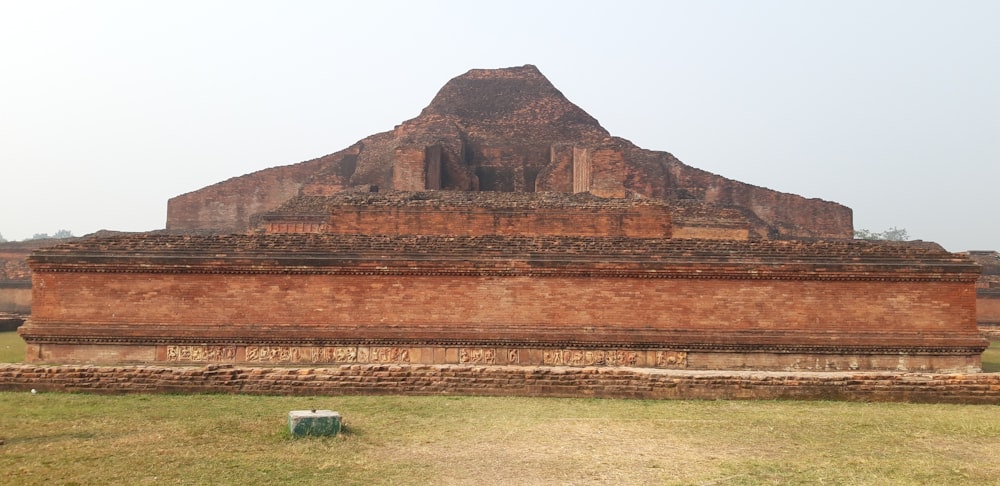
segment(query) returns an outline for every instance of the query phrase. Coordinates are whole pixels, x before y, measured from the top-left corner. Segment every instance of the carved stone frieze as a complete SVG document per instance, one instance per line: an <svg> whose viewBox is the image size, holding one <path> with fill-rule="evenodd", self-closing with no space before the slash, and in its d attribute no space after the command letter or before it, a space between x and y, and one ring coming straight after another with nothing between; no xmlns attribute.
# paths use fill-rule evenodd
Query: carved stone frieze
<svg viewBox="0 0 1000 486"><path fill-rule="evenodd" d="M459 362L465 364L496 364L496 350L492 348L461 348L459 351Z"/></svg>
<svg viewBox="0 0 1000 486"><path fill-rule="evenodd" d="M638 361L638 353L634 351L618 350L548 350L543 352L543 364L555 366L635 366Z"/></svg>
<svg viewBox="0 0 1000 486"><path fill-rule="evenodd" d="M270 346L246 346L245 360L251 362L274 363L350 363L357 362L357 348L351 347L326 347Z"/></svg>
<svg viewBox="0 0 1000 486"><path fill-rule="evenodd" d="M687 352L681 351L656 351L656 367L663 368L687 368Z"/></svg>
<svg viewBox="0 0 1000 486"><path fill-rule="evenodd" d="M358 348L358 361L362 363L410 363L409 349L401 347L372 347L370 348Z"/></svg>
<svg viewBox="0 0 1000 486"><path fill-rule="evenodd" d="M167 345L167 361L223 362L235 362L236 358L236 346L189 345Z"/></svg>
<svg viewBox="0 0 1000 486"><path fill-rule="evenodd" d="M302 354L299 347L285 346L247 346L245 351L246 361L253 362L282 363L293 363L301 361Z"/></svg>
<svg viewBox="0 0 1000 486"><path fill-rule="evenodd" d="M310 350L311 361L315 363L352 363L357 361L357 348L353 347L312 347Z"/></svg>

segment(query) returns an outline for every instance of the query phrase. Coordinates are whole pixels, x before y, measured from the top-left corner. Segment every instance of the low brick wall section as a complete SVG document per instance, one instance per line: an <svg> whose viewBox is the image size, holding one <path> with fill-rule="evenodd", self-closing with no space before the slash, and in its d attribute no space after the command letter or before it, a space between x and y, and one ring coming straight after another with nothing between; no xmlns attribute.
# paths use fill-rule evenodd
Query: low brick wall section
<svg viewBox="0 0 1000 486"><path fill-rule="evenodd" d="M1000 404L1000 373L961 374L928 374L871 372L861 373L811 373L661 370L633 368L595 368L435 365L349 365L320 368L277 368L213 365L202 367L118 366L39 366L19 364L0 364L0 391L24 391L32 388L43 391L107 393L236 393L266 395L361 395L365 394L535 396L664 399L782 399Z"/></svg>

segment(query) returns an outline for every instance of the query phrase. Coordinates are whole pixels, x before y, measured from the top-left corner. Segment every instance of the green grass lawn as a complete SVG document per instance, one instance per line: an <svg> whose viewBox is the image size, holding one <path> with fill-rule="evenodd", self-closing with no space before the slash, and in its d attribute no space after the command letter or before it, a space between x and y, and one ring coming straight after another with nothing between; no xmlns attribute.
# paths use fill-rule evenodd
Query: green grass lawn
<svg viewBox="0 0 1000 486"><path fill-rule="evenodd" d="M15 363L22 362L25 357L25 343L16 332L0 332L0 363Z"/></svg>
<svg viewBox="0 0 1000 486"><path fill-rule="evenodd" d="M747 401L673 401L460 397L270 397L227 395L137 395L115 396L56 393L33 394L0 392L0 432L7 444L0 447L0 484L24 484L587 484L992 484L1000 474L1000 416L996 407L886 403ZM339 437L294 439L285 431L287 411L312 408L338 410L345 418L346 432Z"/></svg>
<svg viewBox="0 0 1000 486"><path fill-rule="evenodd" d="M767 401L666 401L480 397L269 397L230 395L137 395L115 396L60 393L1 392L0 403L0 484L502 484L990 484L1000 475L1000 414L995 406L929 405L925 404ZM298 409L334 409L345 417L345 433L335 438L294 439L287 433L286 412ZM0 361L22 361L24 343L13 333L0 333ZM984 356L984 367L1000 367L1000 351L996 342Z"/></svg>

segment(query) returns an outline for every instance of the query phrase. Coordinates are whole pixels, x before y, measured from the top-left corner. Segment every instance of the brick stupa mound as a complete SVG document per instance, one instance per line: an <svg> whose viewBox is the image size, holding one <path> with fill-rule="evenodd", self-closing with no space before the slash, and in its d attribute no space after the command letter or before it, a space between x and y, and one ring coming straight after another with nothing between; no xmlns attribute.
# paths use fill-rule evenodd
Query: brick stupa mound
<svg viewBox="0 0 1000 486"><path fill-rule="evenodd" d="M93 237L34 252L30 259L34 297L31 320L21 328L31 362L313 365L328 366L380 365L427 367L433 365L628 367L675 369L977 371L986 342L977 331L975 283L980 270L968 256L948 253L935 244L876 243L851 240L851 211L839 205L755 187L690 168L668 154L643 150L610 135L591 117L563 97L533 66L496 70L474 70L449 82L419 117L320 159L239 177L171 200L167 232Z"/></svg>
<svg viewBox="0 0 1000 486"><path fill-rule="evenodd" d="M751 216L739 208L722 207L690 200L681 201L635 198L599 198L591 194L466 192L446 191L398 192L388 193L343 192L333 196L301 196L294 198L275 210L255 217L257 231L268 233L410 234L485 235L527 235L618 236L644 238L748 239Z"/></svg>
<svg viewBox="0 0 1000 486"><path fill-rule="evenodd" d="M624 139L611 136L594 118L565 98L533 65L513 68L471 71L448 82L418 117L404 122L391 131L372 135L341 151L299 164L272 168L241 176L169 200L167 228L173 230L205 230L240 233L249 229L254 215L274 210L293 197L301 195L329 195L355 187L376 187L380 190L422 191L439 189L462 191L590 193L607 198L630 195L671 200L690 200L742 208L751 213L752 233L761 237L852 237L852 211L838 204L770 190L736 181L687 166L668 153L641 149Z"/></svg>
<svg viewBox="0 0 1000 486"><path fill-rule="evenodd" d="M982 273L977 283L977 320L981 331L992 338L1000 338L1000 253L993 251L970 251L968 253L971 259L981 266Z"/></svg>
<svg viewBox="0 0 1000 486"><path fill-rule="evenodd" d="M31 258L37 297L31 320L21 328L31 362L140 362L329 365L364 363L577 366L628 366L677 369L976 371L986 342L976 332L974 283L979 271L968 259L931 245L883 244L849 240L803 242L770 240L751 241L563 235L437 235L291 234L252 235L135 235L88 239L36 252ZM347 220L357 214L341 209Z"/></svg>

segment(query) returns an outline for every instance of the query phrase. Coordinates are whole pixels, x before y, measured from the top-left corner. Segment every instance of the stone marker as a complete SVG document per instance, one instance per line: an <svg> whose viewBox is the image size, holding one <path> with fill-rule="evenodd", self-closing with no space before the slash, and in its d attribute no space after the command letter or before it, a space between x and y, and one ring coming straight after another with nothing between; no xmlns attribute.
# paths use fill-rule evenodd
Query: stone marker
<svg viewBox="0 0 1000 486"><path fill-rule="evenodd" d="M341 424L342 420L339 412L327 410L300 410L289 412L288 417L289 430L293 436L300 437L309 435L314 436L334 436L338 434L341 428Z"/></svg>

